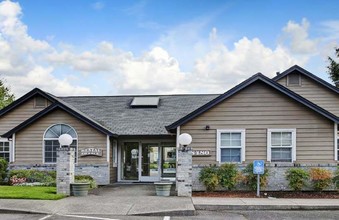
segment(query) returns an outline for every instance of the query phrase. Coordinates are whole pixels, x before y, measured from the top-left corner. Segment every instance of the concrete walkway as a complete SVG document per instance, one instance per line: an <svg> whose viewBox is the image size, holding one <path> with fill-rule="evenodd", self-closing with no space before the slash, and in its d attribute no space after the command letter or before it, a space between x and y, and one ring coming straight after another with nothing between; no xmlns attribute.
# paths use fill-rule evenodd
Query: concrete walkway
<svg viewBox="0 0 339 220"><path fill-rule="evenodd" d="M26 200L0 199L0 210L4 211L8 210L8 212L13 211L54 214L85 215L147 215L160 215L164 213L175 215L194 215L195 210L191 198L171 196L169 197L161 197L155 195L155 188L153 184L145 185L119 185L102 187L96 190L87 197L69 197L58 201Z"/></svg>
<svg viewBox="0 0 339 220"><path fill-rule="evenodd" d="M139 184L130 185L126 184L124 185L118 185L102 187L93 191L88 197L70 197L60 200L55 201L37 200L26 200L0 199L0 212L16 212L39 213L69 215L112 215L116 216L131 215L194 215L195 210L256 210L298 210L302 209L323 210L339 210L339 200L333 199L279 199L257 198L223 198L197 197L189 198L172 196L168 197L163 197L155 196L155 190L153 184L145 185Z"/></svg>

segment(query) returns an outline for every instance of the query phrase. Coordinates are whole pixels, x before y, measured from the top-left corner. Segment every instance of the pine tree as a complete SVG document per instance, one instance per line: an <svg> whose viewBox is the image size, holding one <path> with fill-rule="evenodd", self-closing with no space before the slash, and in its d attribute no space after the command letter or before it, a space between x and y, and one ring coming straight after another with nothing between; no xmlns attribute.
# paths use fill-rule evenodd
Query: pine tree
<svg viewBox="0 0 339 220"><path fill-rule="evenodd" d="M12 94L9 88L4 84L3 80L0 80L0 109L2 109L13 102L15 98L14 94Z"/></svg>
<svg viewBox="0 0 339 220"><path fill-rule="evenodd" d="M327 66L330 77L333 82L338 88L339 86L339 63L335 61L335 60L330 57L328 57L329 65ZM335 53L338 58L339 58L339 48L335 48Z"/></svg>

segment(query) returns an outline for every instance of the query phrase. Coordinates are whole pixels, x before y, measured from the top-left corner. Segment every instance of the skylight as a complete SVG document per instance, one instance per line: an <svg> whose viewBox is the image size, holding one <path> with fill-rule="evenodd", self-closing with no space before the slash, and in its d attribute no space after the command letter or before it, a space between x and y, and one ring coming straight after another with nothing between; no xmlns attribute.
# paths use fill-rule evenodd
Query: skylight
<svg viewBox="0 0 339 220"><path fill-rule="evenodd" d="M140 107L151 108L157 108L159 103L159 97L134 97L134 98L130 106L133 107L138 108L136 107L142 108Z"/></svg>

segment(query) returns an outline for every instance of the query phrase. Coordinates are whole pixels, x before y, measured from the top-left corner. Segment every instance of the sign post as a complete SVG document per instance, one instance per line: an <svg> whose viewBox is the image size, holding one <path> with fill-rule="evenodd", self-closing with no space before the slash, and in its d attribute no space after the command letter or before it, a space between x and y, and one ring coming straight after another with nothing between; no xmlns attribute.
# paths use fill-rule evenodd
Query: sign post
<svg viewBox="0 0 339 220"><path fill-rule="evenodd" d="M260 175L263 174L264 174L264 161L262 160L254 160L253 163L253 174L257 174L257 197L260 197Z"/></svg>

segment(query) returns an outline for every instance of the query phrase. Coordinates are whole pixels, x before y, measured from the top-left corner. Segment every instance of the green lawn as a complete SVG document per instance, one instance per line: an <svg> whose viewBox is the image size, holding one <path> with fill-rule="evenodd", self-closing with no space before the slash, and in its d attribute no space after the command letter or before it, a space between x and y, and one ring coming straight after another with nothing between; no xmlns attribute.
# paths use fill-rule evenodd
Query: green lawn
<svg viewBox="0 0 339 220"><path fill-rule="evenodd" d="M57 200L65 197L64 195L56 194L56 187L42 187L22 186L0 186L0 198L3 199L28 199L49 200Z"/></svg>

